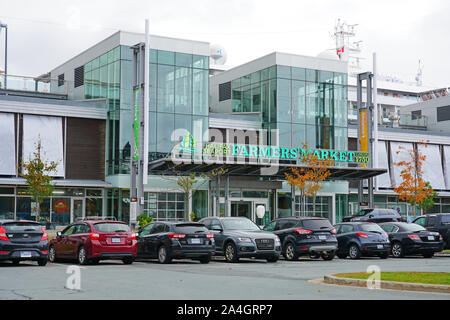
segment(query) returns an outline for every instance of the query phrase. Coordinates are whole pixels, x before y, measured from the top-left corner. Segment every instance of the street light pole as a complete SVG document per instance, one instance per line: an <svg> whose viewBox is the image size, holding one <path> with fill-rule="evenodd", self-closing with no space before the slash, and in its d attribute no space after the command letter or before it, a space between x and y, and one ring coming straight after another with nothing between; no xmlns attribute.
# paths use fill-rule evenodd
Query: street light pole
<svg viewBox="0 0 450 320"><path fill-rule="evenodd" d="M7 78L7 43L8 43L7 39L8 29L8 25L6 24L2 24L0 21L0 30L1 32L1 28L5 28L5 60L4 65L5 71L4 69L5 81L5 88L6 90Z"/></svg>

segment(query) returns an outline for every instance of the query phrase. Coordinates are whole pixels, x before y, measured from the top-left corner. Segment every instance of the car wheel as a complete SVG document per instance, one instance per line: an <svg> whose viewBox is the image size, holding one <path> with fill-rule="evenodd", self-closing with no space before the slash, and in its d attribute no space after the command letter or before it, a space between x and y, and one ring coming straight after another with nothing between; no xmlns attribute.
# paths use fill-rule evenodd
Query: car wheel
<svg viewBox="0 0 450 320"><path fill-rule="evenodd" d="M198 259L201 262L199 263L205 264L209 263L211 260L211 255L207 255L209 256L202 257Z"/></svg>
<svg viewBox="0 0 450 320"><path fill-rule="evenodd" d="M356 244L352 244L349 249L349 255L351 259L359 259L361 256L361 252Z"/></svg>
<svg viewBox="0 0 450 320"><path fill-rule="evenodd" d="M429 253L424 253L423 256L425 258L432 258L434 256L434 252L427 252Z"/></svg>
<svg viewBox="0 0 450 320"><path fill-rule="evenodd" d="M266 257L267 262L272 263L274 263L278 261L279 259L279 257L275 255L274 256L267 258Z"/></svg>
<svg viewBox="0 0 450 320"><path fill-rule="evenodd" d="M347 254L340 253L335 255L339 256L338 257L338 258L343 259L345 259L347 256Z"/></svg>
<svg viewBox="0 0 450 320"><path fill-rule="evenodd" d="M312 253L309 255L311 259L316 259L320 258L320 254L313 252L315 253Z"/></svg>
<svg viewBox="0 0 450 320"><path fill-rule="evenodd" d="M225 247L225 257L228 263L229 262L234 263L238 262L239 258L238 259L236 247L232 242L229 242Z"/></svg>
<svg viewBox="0 0 450 320"><path fill-rule="evenodd" d="M390 253L387 252L379 254L379 257L382 259L387 259L389 255L389 254Z"/></svg>
<svg viewBox="0 0 450 320"><path fill-rule="evenodd" d="M399 258L404 257L404 252L403 247L400 242L395 242L392 246L391 252L392 254L395 258Z"/></svg>
<svg viewBox="0 0 450 320"><path fill-rule="evenodd" d="M41 266L45 266L47 263L47 259L39 259L38 261L38 265Z"/></svg>
<svg viewBox="0 0 450 320"><path fill-rule="evenodd" d="M123 264L131 264L135 261L134 260L133 258L125 258L121 261L123 261Z"/></svg>
<svg viewBox="0 0 450 320"><path fill-rule="evenodd" d="M298 259L298 253L296 253L295 248L295 246L290 242L288 242L285 246L284 252L283 256L284 254L285 259L289 261L293 261Z"/></svg>
<svg viewBox="0 0 450 320"><path fill-rule="evenodd" d="M82 246L79 248L78 255L78 261L80 265L87 265L89 261L88 260L86 249Z"/></svg>
<svg viewBox="0 0 450 320"><path fill-rule="evenodd" d="M171 262L171 258L170 258L168 253L167 250L166 246L162 245L158 250L158 261L162 264L166 264Z"/></svg>
<svg viewBox="0 0 450 320"><path fill-rule="evenodd" d="M323 260L329 261L334 259L335 255L335 251L329 251L325 253L321 253L323 254L321 256Z"/></svg>
<svg viewBox="0 0 450 320"><path fill-rule="evenodd" d="M56 262L56 251L54 247L55 246L50 246L48 256L48 260L52 263Z"/></svg>

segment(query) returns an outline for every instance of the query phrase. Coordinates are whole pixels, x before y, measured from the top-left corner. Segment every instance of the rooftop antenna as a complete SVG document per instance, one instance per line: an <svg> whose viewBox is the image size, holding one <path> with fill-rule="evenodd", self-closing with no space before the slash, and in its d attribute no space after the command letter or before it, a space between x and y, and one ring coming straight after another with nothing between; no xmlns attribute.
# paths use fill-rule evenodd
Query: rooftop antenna
<svg viewBox="0 0 450 320"><path fill-rule="evenodd" d="M340 60L348 61L349 65L349 71L353 73L359 72L361 68L360 61L362 58L358 56L361 52L361 46L362 40L350 43L350 39L356 36L355 30L358 24L352 24L350 25L338 18L334 28L334 32L332 36L335 40L336 46L336 52Z"/></svg>

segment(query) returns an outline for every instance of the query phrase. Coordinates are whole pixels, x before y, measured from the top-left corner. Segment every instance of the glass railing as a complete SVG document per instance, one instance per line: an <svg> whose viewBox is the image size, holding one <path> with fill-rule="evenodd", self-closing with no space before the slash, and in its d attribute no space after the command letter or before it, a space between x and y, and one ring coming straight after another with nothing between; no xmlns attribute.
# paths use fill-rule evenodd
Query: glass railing
<svg viewBox="0 0 450 320"><path fill-rule="evenodd" d="M50 93L66 95L68 94L68 90L70 83L69 81L55 79L23 76L13 75L9 75L0 74L0 89L7 90L22 91L27 92L46 93Z"/></svg>
<svg viewBox="0 0 450 320"><path fill-rule="evenodd" d="M398 122L400 127L415 127L426 128L427 126L427 117L422 115L418 116L418 115L405 114L401 114L400 113Z"/></svg>

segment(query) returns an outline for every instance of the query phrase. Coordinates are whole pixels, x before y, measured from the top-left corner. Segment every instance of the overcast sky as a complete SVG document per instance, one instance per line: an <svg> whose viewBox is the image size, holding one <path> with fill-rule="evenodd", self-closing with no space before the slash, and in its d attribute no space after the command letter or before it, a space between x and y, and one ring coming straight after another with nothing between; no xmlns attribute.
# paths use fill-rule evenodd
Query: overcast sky
<svg viewBox="0 0 450 320"><path fill-rule="evenodd" d="M450 43L448 39L450 28L450 1L446 0L299 0L97 0L0 0L0 20L8 25L8 73L34 76L45 73L118 30L144 32L144 20L149 17L152 34L206 41L224 46L228 54L227 65L238 65L275 51L314 56L326 49L334 48L334 41L331 37L336 20L340 18L350 24L358 24L356 40L362 40L365 69L371 68L372 52L377 51L379 73L399 77L407 81L414 81L419 59L423 61L424 85L450 87ZM0 68L3 69L4 32L1 33Z"/></svg>

